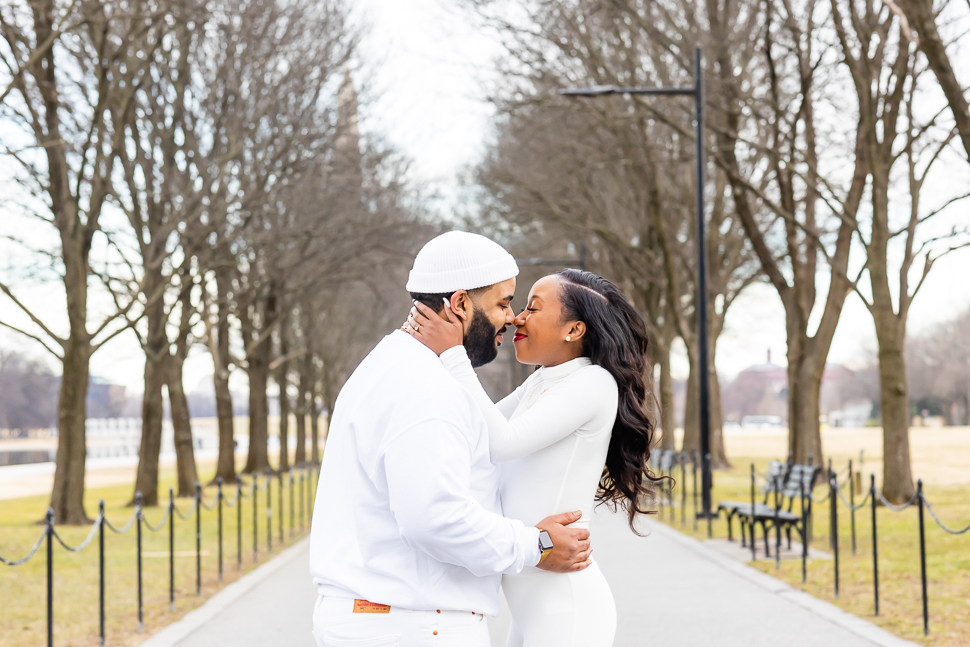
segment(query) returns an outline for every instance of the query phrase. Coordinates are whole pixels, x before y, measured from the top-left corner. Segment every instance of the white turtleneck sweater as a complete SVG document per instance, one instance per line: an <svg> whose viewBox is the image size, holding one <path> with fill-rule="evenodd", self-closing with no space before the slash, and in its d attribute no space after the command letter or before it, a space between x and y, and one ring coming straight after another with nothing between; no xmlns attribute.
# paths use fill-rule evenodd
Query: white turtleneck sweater
<svg viewBox="0 0 970 647"><path fill-rule="evenodd" d="M595 494L602 474L617 410L618 390L614 378L603 368L592 364L588 358L579 358L557 366L540 368L510 395L497 404L493 403L481 385L463 347L459 346L442 353L441 359L446 368L474 397L488 424L490 460L502 467L501 495L504 515L531 525L552 514L581 510L584 516L575 525L587 524L593 512Z"/></svg>

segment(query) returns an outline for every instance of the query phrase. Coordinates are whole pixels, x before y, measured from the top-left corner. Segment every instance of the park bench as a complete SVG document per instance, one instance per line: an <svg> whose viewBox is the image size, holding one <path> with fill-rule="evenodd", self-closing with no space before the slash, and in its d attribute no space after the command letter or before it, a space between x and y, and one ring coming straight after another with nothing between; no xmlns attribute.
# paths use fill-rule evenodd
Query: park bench
<svg viewBox="0 0 970 647"><path fill-rule="evenodd" d="M801 499L804 494L805 517L811 514L811 499L810 495L820 469L810 465L790 464L774 461L769 467L762 490L764 497L763 502L745 503L728 501L719 503L718 512L724 509L728 516L729 540L733 540L731 523L734 516L738 517L742 535L742 546L747 546L746 540L755 541L755 526L761 525L764 536L766 557L770 555L769 542L769 532L772 528L777 534L777 546L781 545L781 531L785 532L789 550L791 546L791 531L794 526L797 531L802 520L801 508L797 514L793 509L796 499ZM745 525L749 528L749 537L745 536ZM752 501L754 498L754 482L752 482Z"/></svg>

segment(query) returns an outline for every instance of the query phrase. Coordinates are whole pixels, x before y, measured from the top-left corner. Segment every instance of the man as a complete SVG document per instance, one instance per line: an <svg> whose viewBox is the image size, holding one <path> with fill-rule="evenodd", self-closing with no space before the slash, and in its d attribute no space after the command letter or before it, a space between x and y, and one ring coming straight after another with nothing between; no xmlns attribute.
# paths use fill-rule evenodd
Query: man
<svg viewBox="0 0 970 647"><path fill-rule="evenodd" d="M552 516L532 527L502 516L498 491L499 469L490 462L486 424L473 399L447 372L432 351L400 329L385 337L352 374L335 403L321 470L312 524L310 566L319 594L314 613L314 634L320 647L363 645L486 647L490 645L485 615L498 615L500 575L517 574L527 565L564 573L589 566L589 531L564 527L580 518L580 512ZM433 239L418 253L406 287L413 297L442 313L446 299L462 324L465 348L476 366L495 359L502 334L513 319L511 305L518 269L513 258L502 247L484 237L464 232L450 232Z"/></svg>

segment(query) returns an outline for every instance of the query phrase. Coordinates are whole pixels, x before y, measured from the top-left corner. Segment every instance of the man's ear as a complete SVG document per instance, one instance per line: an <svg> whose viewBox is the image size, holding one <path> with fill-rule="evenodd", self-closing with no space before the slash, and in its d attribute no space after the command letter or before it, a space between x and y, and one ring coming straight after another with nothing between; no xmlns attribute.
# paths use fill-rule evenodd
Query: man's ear
<svg viewBox="0 0 970 647"><path fill-rule="evenodd" d="M470 319L473 309L471 299L467 291L463 290L459 290L451 295L450 301L452 312L460 319L464 322Z"/></svg>

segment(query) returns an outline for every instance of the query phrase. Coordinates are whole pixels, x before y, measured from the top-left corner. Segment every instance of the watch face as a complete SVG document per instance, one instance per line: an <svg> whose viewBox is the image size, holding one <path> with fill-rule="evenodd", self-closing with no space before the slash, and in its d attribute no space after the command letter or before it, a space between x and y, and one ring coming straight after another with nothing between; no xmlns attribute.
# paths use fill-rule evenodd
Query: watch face
<svg viewBox="0 0 970 647"><path fill-rule="evenodd" d="M543 551L553 549L553 544L551 538L546 530L539 533L539 542L540 546Z"/></svg>

